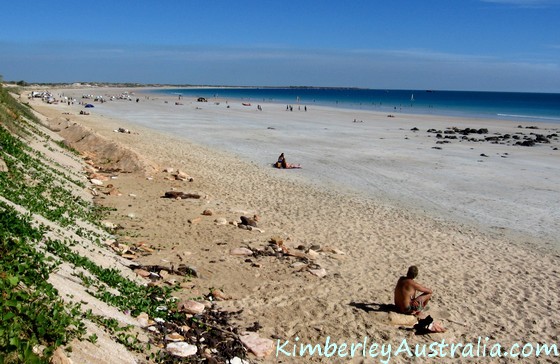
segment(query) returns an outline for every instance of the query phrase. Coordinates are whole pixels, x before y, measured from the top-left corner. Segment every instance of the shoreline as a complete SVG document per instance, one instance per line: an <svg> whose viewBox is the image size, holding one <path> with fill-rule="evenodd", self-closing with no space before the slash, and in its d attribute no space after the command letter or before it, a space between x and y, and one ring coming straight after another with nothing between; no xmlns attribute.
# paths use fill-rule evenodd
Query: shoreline
<svg viewBox="0 0 560 364"><path fill-rule="evenodd" d="M487 104L486 96L479 99L483 94L494 95L512 94L515 99L515 95L528 95L532 93L520 92L496 92L454 91L442 90L436 91L414 90L386 90L387 93L399 93L399 97L387 98L381 94L371 94L366 98L362 95L356 94L350 99L347 94L334 95L316 94L312 92L322 89L307 87L300 88L280 87L191 87L187 88L174 88L174 94L157 91L166 89L154 89L154 94L159 96L180 95L193 98L201 96L214 101L217 97L222 98L228 98L233 101L246 101L272 103L281 105L292 104L311 107L323 106L344 109L416 115L428 115L437 116L503 120L513 122L545 122L560 124L560 110L554 112L536 113L530 112L523 109L514 109L500 100L497 105ZM435 92L446 94L448 96L438 99L425 99L419 96L418 100L408 101L404 97L403 93L407 93L407 97L415 97L409 95L421 95L425 92L430 95ZM380 92L381 90L375 89L325 88L326 91L349 91ZM466 100L466 94L473 94L472 98L479 101L469 104ZM556 97L554 93L535 93L543 96ZM455 102L451 102L452 94L456 98ZM494 110L491 114L490 109Z"/></svg>
<svg viewBox="0 0 560 364"><path fill-rule="evenodd" d="M91 115L77 115L77 107L70 109L63 105L47 105L33 101L32 106L51 118L66 118L91 128L103 136L127 147L159 165L160 171L147 180L144 174L120 174L113 184L122 192L122 196L104 196L103 205L118 208L110 219L124 227L130 239L147 241L159 247L156 254L138 259L145 264L188 264L197 267L201 277L192 280L192 290L182 293L198 297L212 287L218 287L234 299L218 303L226 311L244 310L237 319L242 328L257 322L262 328L258 331L261 337L293 340L297 336L304 342L317 343L327 336L348 341L365 335L378 342L399 341L403 336L412 342L424 343L444 338L449 342L464 341L484 335L502 343L523 342L558 342L555 324L560 317L558 285L560 278L557 268L560 256L551 249L543 251L520 244L514 244L504 235L484 232L467 225L436 219L417 211L386 205L378 199L345 193L269 167L256 158L244 158L217 148L191 143L174 130L156 131L140 123L133 123L123 118L106 118L95 108ZM419 281L436 291L428 313L447 327L449 332L431 337L416 336L392 323L389 312L380 308L392 303L392 290L397 279L412 263L420 267ZM295 258L268 256L244 258L230 255L231 249L240 247L267 250L268 240L279 236L292 250L302 244L307 254L313 254L312 262L326 270L326 276L320 278L299 267ZM231 222L254 212L262 216L259 226L264 232L242 230L230 224L218 225L215 221L221 218ZM172 188L200 193L204 199L194 201L161 199L162 193ZM393 137L379 140L387 155L396 153L395 142L406 143L399 127L390 129ZM193 183L168 180L162 170L169 167L185 171L195 179ZM232 109L245 118L260 114L232 105ZM131 134L113 132L119 127L131 129ZM356 124L346 120L342 124L353 130ZM429 143L424 151L432 151L433 139L426 139ZM262 161L273 162L263 149ZM212 209L213 216L201 215L204 209ZM320 245L319 251L311 253L308 249L315 245ZM189 112L201 117L200 110L190 108ZM249 127L240 133L248 136ZM458 148L457 153L470 148Z"/></svg>

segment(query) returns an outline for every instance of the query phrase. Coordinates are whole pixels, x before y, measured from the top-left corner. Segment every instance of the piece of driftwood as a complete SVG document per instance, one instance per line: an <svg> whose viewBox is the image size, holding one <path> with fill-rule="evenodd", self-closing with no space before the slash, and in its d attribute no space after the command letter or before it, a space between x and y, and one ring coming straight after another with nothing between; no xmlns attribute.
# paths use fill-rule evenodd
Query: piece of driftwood
<svg viewBox="0 0 560 364"><path fill-rule="evenodd" d="M190 199L188 198L196 199L200 199L202 196L198 194L194 193L187 193L179 191L166 191L163 197L165 198L182 199Z"/></svg>
<svg viewBox="0 0 560 364"><path fill-rule="evenodd" d="M160 271L166 271L171 274L182 276L191 276L198 277L198 274L194 268L181 264L176 269L173 265L170 267L159 265L146 265L134 264L129 266L129 268L134 269L142 269L151 272L159 274Z"/></svg>

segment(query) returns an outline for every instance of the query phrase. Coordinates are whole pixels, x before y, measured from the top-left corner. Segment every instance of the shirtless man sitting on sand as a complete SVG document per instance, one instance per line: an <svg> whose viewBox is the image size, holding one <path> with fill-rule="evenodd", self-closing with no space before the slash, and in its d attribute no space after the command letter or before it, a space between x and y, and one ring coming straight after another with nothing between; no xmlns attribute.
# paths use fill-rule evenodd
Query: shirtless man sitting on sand
<svg viewBox="0 0 560 364"><path fill-rule="evenodd" d="M421 285L414 280L418 274L418 268L415 266L411 266L408 270L406 277L402 276L399 279L395 288L394 295L394 302L400 313L407 314L418 315L426 306L432 295L432 290ZM421 292L421 295L416 296L417 292Z"/></svg>

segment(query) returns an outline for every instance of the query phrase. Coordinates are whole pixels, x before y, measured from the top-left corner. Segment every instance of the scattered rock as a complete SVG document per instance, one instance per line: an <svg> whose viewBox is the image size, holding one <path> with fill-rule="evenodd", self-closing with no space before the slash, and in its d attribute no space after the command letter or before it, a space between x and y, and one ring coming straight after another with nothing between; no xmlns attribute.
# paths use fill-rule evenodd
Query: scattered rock
<svg viewBox="0 0 560 364"><path fill-rule="evenodd" d="M327 247L321 248L321 252L337 254L338 255L345 255L345 253L339 249L337 248Z"/></svg>
<svg viewBox="0 0 560 364"><path fill-rule="evenodd" d="M147 327L151 325L151 322L147 313L141 312L136 318L138 322L141 327Z"/></svg>
<svg viewBox="0 0 560 364"><path fill-rule="evenodd" d="M107 192L105 192L106 195L113 196L121 196L122 194L117 188L113 188L111 189Z"/></svg>
<svg viewBox="0 0 560 364"><path fill-rule="evenodd" d="M307 251L307 255L308 255L310 259L315 259L319 257L319 253L316 251L312 249L310 249Z"/></svg>
<svg viewBox="0 0 560 364"><path fill-rule="evenodd" d="M230 251L230 255L243 256L251 256L253 255L253 251L247 248L235 248L231 250Z"/></svg>
<svg viewBox="0 0 560 364"><path fill-rule="evenodd" d="M254 332L250 332L244 334L239 337L241 342L254 354L258 357L261 358L268 356L273 351L274 347L274 342L270 339L264 338L260 338L258 334Z"/></svg>
<svg viewBox="0 0 560 364"><path fill-rule="evenodd" d="M0 172L8 172L8 168L6 164L2 158L0 156Z"/></svg>
<svg viewBox="0 0 560 364"><path fill-rule="evenodd" d="M227 219L226 219L222 217L220 218L218 218L214 220L214 223L218 225L226 225L228 224Z"/></svg>
<svg viewBox="0 0 560 364"><path fill-rule="evenodd" d="M189 219L188 218L188 223L192 224L196 224L200 222L201 220L201 218L199 217L195 217L197 218Z"/></svg>
<svg viewBox="0 0 560 364"><path fill-rule="evenodd" d="M175 332L172 333L167 335L166 334L165 338L167 341L176 342L184 341L185 339L183 336Z"/></svg>
<svg viewBox="0 0 560 364"><path fill-rule="evenodd" d="M34 347L33 345L32 352L35 354L39 356L42 356L44 351L46 348L46 346L42 345L35 345Z"/></svg>
<svg viewBox="0 0 560 364"><path fill-rule="evenodd" d="M307 268L308 264L304 263L305 262L301 262L297 261L299 262L295 262L290 266L293 268L297 268L295 269L301 270L305 268Z"/></svg>
<svg viewBox="0 0 560 364"><path fill-rule="evenodd" d="M213 211L210 209L205 209L202 213L202 215L207 216L211 216L213 215Z"/></svg>
<svg viewBox="0 0 560 364"><path fill-rule="evenodd" d="M401 314L394 312L389 312L389 321L394 325L414 326L418 321L416 317L412 315L407 315Z"/></svg>
<svg viewBox="0 0 560 364"><path fill-rule="evenodd" d="M116 229L117 227L117 225L109 221L105 221L107 220L101 222L102 226L107 229Z"/></svg>
<svg viewBox="0 0 560 364"><path fill-rule="evenodd" d="M100 181L108 181L109 179L110 178L106 176L101 174L95 173L91 173L89 177L90 179L94 179Z"/></svg>
<svg viewBox="0 0 560 364"><path fill-rule="evenodd" d="M92 184L100 186L104 184L103 183L101 180L97 179L90 179L90 181Z"/></svg>
<svg viewBox="0 0 560 364"><path fill-rule="evenodd" d="M234 357L226 362L228 364L249 364L249 362L238 357Z"/></svg>
<svg viewBox="0 0 560 364"><path fill-rule="evenodd" d="M220 301L224 300L228 300L232 298L220 290L216 289L215 289L211 292L211 294L215 299Z"/></svg>
<svg viewBox="0 0 560 364"><path fill-rule="evenodd" d="M186 357L194 355L197 353L197 348L195 345L189 344L185 342L173 342L168 344L166 348L167 352L174 356L182 357Z"/></svg>
<svg viewBox="0 0 560 364"><path fill-rule="evenodd" d="M138 275L142 277L147 278L150 276L150 272L147 271L143 269L135 269L134 272Z"/></svg>
<svg viewBox="0 0 560 364"><path fill-rule="evenodd" d="M50 360L50 364L73 364L72 360L67 357L64 352L62 348L63 347L58 347L54 352Z"/></svg>
<svg viewBox="0 0 560 364"><path fill-rule="evenodd" d="M327 274L326 270L323 268L319 268L317 269L311 269L307 270L312 274L315 275L320 278L322 278L326 276Z"/></svg>
<svg viewBox="0 0 560 364"><path fill-rule="evenodd" d="M184 312L186 312L192 314L200 314L205 311L204 310L205 308L204 304L195 301L189 300L188 301L184 301L179 304L178 307L179 311Z"/></svg>
<svg viewBox="0 0 560 364"><path fill-rule="evenodd" d="M165 270L160 270L159 273L160 277L165 280L166 279L169 277L169 272Z"/></svg>

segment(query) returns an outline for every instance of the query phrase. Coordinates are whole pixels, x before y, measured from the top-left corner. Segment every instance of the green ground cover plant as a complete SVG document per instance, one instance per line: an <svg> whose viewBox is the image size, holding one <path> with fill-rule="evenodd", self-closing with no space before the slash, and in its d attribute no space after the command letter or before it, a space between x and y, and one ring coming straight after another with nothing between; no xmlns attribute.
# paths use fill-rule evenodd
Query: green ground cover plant
<svg viewBox="0 0 560 364"><path fill-rule="evenodd" d="M185 323L185 316L177 313L171 294L176 287L145 286L123 277L118 270L104 268L73 251L72 247L80 243L74 240L47 238L47 233L56 233L61 236L69 230L99 246L102 233L76 224L77 221L87 221L98 227L101 219L105 217L110 209L95 205L73 192L85 188L83 183L53 167L53 161L48 161L46 156L30 147L28 141L34 139L45 140L46 148L50 150L53 142L33 124L38 121L29 107L22 105L0 86L0 157L5 163L8 170L0 173L0 196L14 204L22 207L30 213L25 215L15 209L11 204L0 200L0 363L46 363L58 346L66 345L73 339L87 340L95 344L98 338L95 334L87 335L83 319L90 320L102 327L117 341L135 352L150 351L150 346L140 343L135 334L131 333L129 326L120 326L116 320L94 315L89 310L85 311L80 303L71 304L63 302L57 291L47 280L63 261L84 269L90 274L76 274L88 288L87 292L98 299L134 316L144 311L151 317L164 319L168 322ZM37 224L32 215L39 215L58 226L51 231L46 226ZM158 358L165 358L165 354L158 354Z"/></svg>
<svg viewBox="0 0 560 364"><path fill-rule="evenodd" d="M19 362L26 363L41 362L52 354L56 347L68 343L70 339L83 335L85 331L81 318L82 314L78 305L71 305L63 303L56 290L47 280L49 275L56 267L57 263L37 250L35 246L44 234L44 228L33 227L29 216L23 216L4 203L0 203L0 290L1 294L0 305L0 362ZM43 347L41 357L32 348Z"/></svg>

